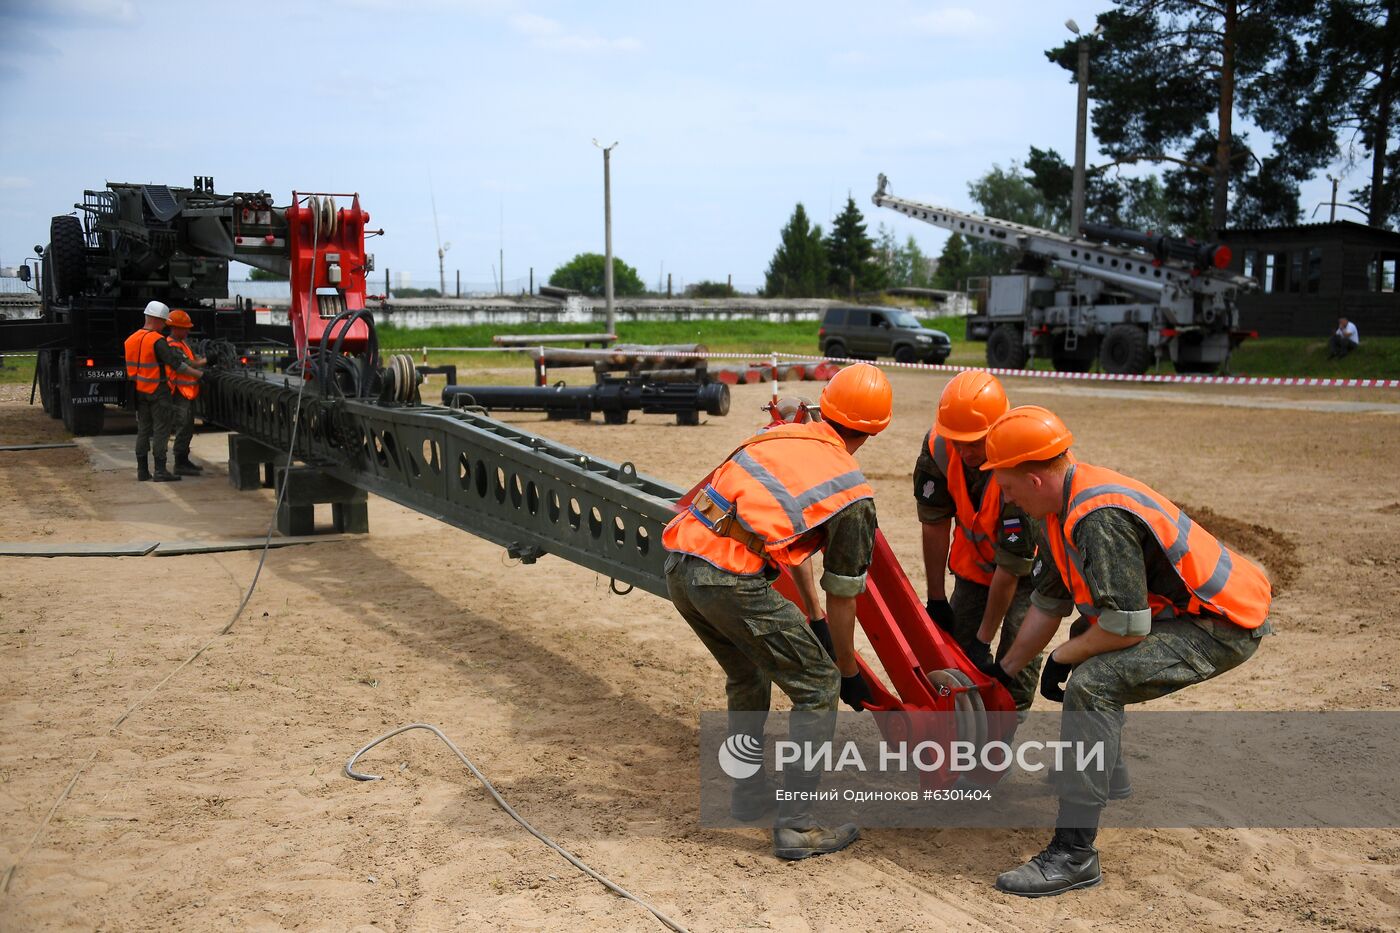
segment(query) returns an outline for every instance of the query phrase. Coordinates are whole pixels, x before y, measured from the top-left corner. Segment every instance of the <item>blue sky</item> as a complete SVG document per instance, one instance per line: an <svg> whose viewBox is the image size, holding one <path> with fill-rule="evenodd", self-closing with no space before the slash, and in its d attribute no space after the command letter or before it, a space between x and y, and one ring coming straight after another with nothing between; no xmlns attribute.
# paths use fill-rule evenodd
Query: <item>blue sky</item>
<svg viewBox="0 0 1400 933"><path fill-rule="evenodd" d="M850 191L868 216L938 252L944 234L868 204L879 171L890 175L896 193L953 207L968 207L967 183L993 164L1023 158L1031 143L1073 156L1075 88L1041 53L1066 38L1065 18L1089 25L1108 2L935 2L568 3L549 0L340 0L336 3L119 0L0 0L0 265L12 265L47 238L48 219L108 180L188 185L193 174L214 175L219 191L266 189L282 204L296 190L356 191L386 236L374 243L378 266L411 272L414 285L436 284L435 198L449 281L458 268L465 283L489 283L502 244L507 283L534 267L537 282L577 252L603 250L602 159L590 140L621 142L613 154L614 251L654 284L665 269L680 283L733 276L736 285L759 285L781 229L798 200L825 226ZM1325 181L1304 189L1305 213L1328 195ZM1358 171L1341 190L1361 184Z"/></svg>

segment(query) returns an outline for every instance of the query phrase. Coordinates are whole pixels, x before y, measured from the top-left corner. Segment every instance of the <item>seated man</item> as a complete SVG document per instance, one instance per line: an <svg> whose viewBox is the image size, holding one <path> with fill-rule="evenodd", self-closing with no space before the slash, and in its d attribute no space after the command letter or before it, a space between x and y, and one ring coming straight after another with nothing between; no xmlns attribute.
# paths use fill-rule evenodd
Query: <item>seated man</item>
<svg viewBox="0 0 1400 933"><path fill-rule="evenodd" d="M1329 359L1341 359L1359 346L1359 334L1356 325L1343 316L1339 318L1337 329L1329 340Z"/></svg>

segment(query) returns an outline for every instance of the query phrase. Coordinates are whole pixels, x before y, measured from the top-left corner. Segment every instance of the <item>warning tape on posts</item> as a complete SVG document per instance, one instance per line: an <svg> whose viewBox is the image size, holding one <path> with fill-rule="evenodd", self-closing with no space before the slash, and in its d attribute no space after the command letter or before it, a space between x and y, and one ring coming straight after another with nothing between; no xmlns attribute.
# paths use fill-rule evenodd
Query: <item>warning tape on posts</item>
<svg viewBox="0 0 1400 933"><path fill-rule="evenodd" d="M1374 379L1309 377L1220 376L1169 374L1124 374L1000 368L886 361L874 361L883 368L906 369L953 374L970 370L986 371L998 376L1085 381L1236 386L1363 388L1400 388L1400 379ZM854 363L860 360L780 352L750 353L649 350L637 355L699 359L734 360L745 362L749 368L772 367L774 359L792 363ZM538 353L547 349L539 347L422 347L422 353L447 352ZM605 350L569 350L570 355L576 359L587 353L600 361L631 353Z"/></svg>

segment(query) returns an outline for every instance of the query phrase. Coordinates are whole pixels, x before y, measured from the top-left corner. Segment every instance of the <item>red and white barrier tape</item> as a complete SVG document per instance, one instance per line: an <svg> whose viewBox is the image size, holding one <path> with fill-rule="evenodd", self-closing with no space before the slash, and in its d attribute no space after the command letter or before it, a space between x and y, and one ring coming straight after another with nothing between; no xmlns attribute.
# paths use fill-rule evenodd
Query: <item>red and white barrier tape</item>
<svg viewBox="0 0 1400 933"><path fill-rule="evenodd" d="M1093 381L1241 386L1327 387L1343 388L1400 388L1400 379L1359 379L1352 378L1221 376L1166 374L1123 374L1072 372L1049 370L1015 369L887 361L874 362L882 367L940 372L952 374L968 370L983 370L998 376ZM679 357L745 361L752 368L773 369L773 360L780 359L796 363L852 363L858 360L778 352L756 353L720 353L708 351L647 351L646 356ZM538 351L539 347L423 347L422 352L490 352L501 353ZM619 354L606 350L575 351L595 353L600 360Z"/></svg>

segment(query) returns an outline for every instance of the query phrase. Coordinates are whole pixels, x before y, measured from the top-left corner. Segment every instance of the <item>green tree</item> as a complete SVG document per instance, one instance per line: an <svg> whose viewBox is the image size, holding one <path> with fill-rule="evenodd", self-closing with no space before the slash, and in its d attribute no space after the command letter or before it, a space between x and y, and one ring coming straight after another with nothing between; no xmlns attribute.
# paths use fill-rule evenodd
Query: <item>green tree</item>
<svg viewBox="0 0 1400 933"><path fill-rule="evenodd" d="M288 281L288 275L280 273L276 273L258 268L251 268L248 275L248 281Z"/></svg>
<svg viewBox="0 0 1400 933"><path fill-rule="evenodd" d="M1114 0L1116 8L1098 17L1105 31L1092 52L1089 94L1097 102L1092 122L1099 146L1119 164L1168 161L1178 167L1164 173L1165 188L1188 232L1205 233L1228 224L1231 193L1244 194L1243 206L1250 215L1297 219L1297 185L1327 160L1315 147L1289 148L1290 140L1275 139L1279 153L1267 162L1253 155L1247 137L1234 131L1236 111L1257 119L1277 71L1300 54L1299 34L1315 17L1315 4L1294 0ZM1047 58L1076 74L1079 38L1046 52ZM1203 194L1207 196L1203 223L1198 209Z"/></svg>
<svg viewBox="0 0 1400 933"><path fill-rule="evenodd" d="M816 297L827 293L827 264L820 225L812 226L804 207L799 201L789 221L780 232L780 242L765 274L765 294L769 297Z"/></svg>
<svg viewBox="0 0 1400 933"><path fill-rule="evenodd" d="M899 243L893 230L881 223L878 227L875 242L875 258L881 269L885 287L931 287L930 263L911 233L903 244Z"/></svg>
<svg viewBox="0 0 1400 933"><path fill-rule="evenodd" d="M967 243L959 233L953 232L949 237L938 259L937 270L931 283L934 288L949 290L964 289L971 262L971 254Z"/></svg>
<svg viewBox="0 0 1400 933"><path fill-rule="evenodd" d="M1317 13L1308 20L1301 53L1286 60L1270 83L1250 90L1256 121L1266 130L1289 141L1288 147L1278 147L1283 158L1319 161L1341 153L1348 168L1369 161L1369 185L1350 193L1368 212L1370 224L1380 226L1400 220L1400 188L1396 174L1400 164L1396 143L1400 136L1400 3L1395 0L1330 0L1316 5Z"/></svg>
<svg viewBox="0 0 1400 933"><path fill-rule="evenodd" d="M1169 200L1161 179L1154 175L1139 177L1117 177L1101 170L1086 174L1085 219L1090 222L1109 224L1129 229L1170 235L1180 232L1172 222ZM1054 149L1043 150L1031 146L1025 166L1031 185L1039 191L1054 215L1066 219L1061 231L1069 233L1067 220L1071 215L1073 170Z"/></svg>
<svg viewBox="0 0 1400 933"><path fill-rule="evenodd" d="M1007 170L995 164L988 172L968 185L969 194L982 215L1042 229L1057 230L1067 226L1067 214L1050 204L1022 171L1019 163L1013 161ZM979 241L970 241L968 266L963 277L1003 274L1012 270L1021 255L1016 248Z"/></svg>
<svg viewBox="0 0 1400 933"><path fill-rule="evenodd" d="M828 267L828 281L833 291L839 294L851 292L853 284L856 291L874 291L884 286L884 269L877 259L875 245L868 234L864 219L853 198L848 195L847 204L834 220L831 231L824 242Z"/></svg>
<svg viewBox="0 0 1400 933"><path fill-rule="evenodd" d="M703 280L686 286L685 293L686 297L701 298L724 298L733 297L737 292L727 283Z"/></svg>
<svg viewBox="0 0 1400 933"><path fill-rule="evenodd" d="M556 287L572 289L591 297L604 297L606 260L603 255L595 253L582 253L554 270L549 279L549 284ZM645 287L636 270L614 255L613 260L613 276L614 294L621 297L641 295L645 292Z"/></svg>

